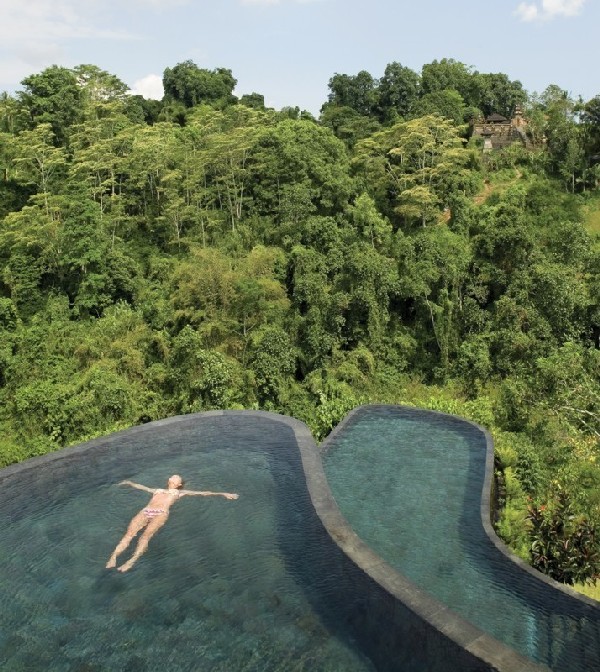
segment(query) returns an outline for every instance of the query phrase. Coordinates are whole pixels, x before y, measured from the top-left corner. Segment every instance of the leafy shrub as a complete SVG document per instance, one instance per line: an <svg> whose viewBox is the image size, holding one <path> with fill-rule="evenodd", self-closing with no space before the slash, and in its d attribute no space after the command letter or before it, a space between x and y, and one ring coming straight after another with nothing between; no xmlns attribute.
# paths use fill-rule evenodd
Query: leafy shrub
<svg viewBox="0 0 600 672"><path fill-rule="evenodd" d="M595 583L600 576L600 547L595 528L586 517L574 514L568 493L555 483L555 495L548 505L529 505L528 518L531 524L531 541L530 558L532 566L556 580L570 585L583 582Z"/></svg>

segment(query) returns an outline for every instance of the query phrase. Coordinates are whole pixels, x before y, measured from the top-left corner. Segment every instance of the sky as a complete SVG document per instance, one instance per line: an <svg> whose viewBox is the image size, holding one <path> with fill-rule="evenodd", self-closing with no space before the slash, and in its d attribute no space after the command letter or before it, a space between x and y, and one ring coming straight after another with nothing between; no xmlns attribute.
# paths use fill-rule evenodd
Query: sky
<svg viewBox="0 0 600 672"><path fill-rule="evenodd" d="M336 73L353 75L363 69L380 78L387 64L396 61L419 72L423 64L450 57L483 72L503 72L532 92L541 92L550 84L556 84L573 96L588 99L600 94L598 68L600 57L600 0L411 0L0 0L0 91L18 92L22 78L55 64L68 67L90 63L120 77L133 91L149 98L161 98L163 70L189 59L202 68L230 68L238 81L235 94L262 93L269 107L297 106L317 114L327 98L329 79Z"/></svg>

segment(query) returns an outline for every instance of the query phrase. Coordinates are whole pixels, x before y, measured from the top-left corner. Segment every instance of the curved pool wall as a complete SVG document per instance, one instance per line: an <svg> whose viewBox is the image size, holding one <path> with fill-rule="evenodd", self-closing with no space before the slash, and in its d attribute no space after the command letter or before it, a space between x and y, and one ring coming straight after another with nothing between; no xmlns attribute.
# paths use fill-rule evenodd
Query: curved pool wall
<svg viewBox="0 0 600 672"><path fill-rule="evenodd" d="M481 599L489 613L469 609L471 605L433 597L426 581L427 592L418 586L413 566L403 567L401 557L403 553L402 520L394 544L382 544L370 534L377 522L375 508L369 512L367 498L355 486L360 479L355 474L357 468L368 475L364 483L375 492L378 502L382 500L368 463L357 464L355 455L349 462L350 479L336 486L334 474L326 464L325 472L338 501L326 490L316 507L333 537L348 556L396 603L389 613L407 609L412 613L412 620L402 618L399 631L411 621L419 637L436 638L432 632L443 633L479 661L474 667L454 665L449 657L439 668L433 661L431 669L493 669L510 671L550 669L560 672L588 672L600 669L600 610L597 603L547 578L510 553L494 532L490 520L490 502L493 477L493 444L488 432L474 423L441 413L397 406L366 406L352 411L320 447L326 463L348 442L359 440L370 449L394 443L398 437L385 436L385 426L391 426L397 433L396 420L424 423L420 431L432 435L436 425L456 433L454 439L471 441L465 466L470 476L457 527L467 564L477 564L484 580L497 590ZM517 619L527 615L511 629L523 631L507 643L500 641L494 627L498 613L509 612L511 604ZM438 558L432 558L424 547L411 557L423 566L436 565ZM397 479L402 486L402 458L400 454L397 472L390 466L387 473L379 474L381 480ZM453 490L453 483L444 483L445 473L429 488ZM379 458L366 450L367 462L373 462ZM345 506L349 500L360 502L360 506ZM472 593L473 586L464 585L464 593ZM400 553L388 552L391 547L401 549ZM418 461L421 456L417 449L414 457ZM437 648L435 644L428 644L428 650ZM467 571L460 579L467 581Z"/></svg>
<svg viewBox="0 0 600 672"><path fill-rule="evenodd" d="M318 619L330 636L344 642L344 649L359 651L351 659L355 670L397 670L401 672L463 672L488 670L532 672L547 669L490 636L420 589L404 575L381 558L359 538L342 515L334 499L323 468L322 456L365 410L357 408L318 449L306 425L296 420L275 414L250 411L219 411L169 418L92 441L0 470L0 487L5 499L26 487L30 496L11 512L11 521L39 516L51 490L53 500L68 500L80 486L73 484L73 475L84 473L96 487L106 485L105 463L117 464L123 479L138 473L145 435L169 436L181 429L199 426L208 420L243 436L249 423L263 424L264 436L288 436L283 477L275 484L277 507L277 539L288 572L295 578ZM578 600L510 556L489 525L489 491L492 465L488 460L481 509L485 528L494 549L514 570L517 583L525 576L545 584L552 604L570 609L574 601L598 615L595 601ZM134 571L122 578L110 572L91 588L102 593L105 580L113 592L152 568L155 575L171 569L160 564L156 551L152 557L142 558ZM322 666L322 659L313 659L303 668L296 657L283 668L271 667L266 659L247 669L265 670L276 669L351 669L337 657L337 666ZM6 667L6 650L15 646L13 634L0 631L0 662ZM171 656L169 669L219 670L216 666L175 666ZM270 441L269 464L279 461L281 450ZM112 529L105 544L109 553L116 539ZM97 661L89 669L99 670L112 669ZM60 663L57 668L48 663L44 669L72 669ZM492 444L486 434L487 458ZM71 632L77 634L83 627L79 622ZM13 666L14 670L26 669L31 659L21 667ZM571 672L570 666L551 668ZM128 452L127 447L139 448L139 453ZM3 611L10 610L10 605L0 604ZM134 654L131 664L140 666ZM175 529L178 538L186 531ZM119 526L124 525L119 511ZM170 625L164 631L178 628Z"/></svg>

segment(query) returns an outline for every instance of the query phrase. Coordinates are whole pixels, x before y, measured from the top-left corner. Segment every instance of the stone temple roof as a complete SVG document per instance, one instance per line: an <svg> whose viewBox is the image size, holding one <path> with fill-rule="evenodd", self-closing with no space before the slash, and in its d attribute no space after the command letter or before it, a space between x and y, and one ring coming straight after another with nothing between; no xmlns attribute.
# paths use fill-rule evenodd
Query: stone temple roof
<svg viewBox="0 0 600 672"><path fill-rule="evenodd" d="M509 120L505 117L499 114L495 113L486 117L486 122L499 123L504 122L508 122Z"/></svg>

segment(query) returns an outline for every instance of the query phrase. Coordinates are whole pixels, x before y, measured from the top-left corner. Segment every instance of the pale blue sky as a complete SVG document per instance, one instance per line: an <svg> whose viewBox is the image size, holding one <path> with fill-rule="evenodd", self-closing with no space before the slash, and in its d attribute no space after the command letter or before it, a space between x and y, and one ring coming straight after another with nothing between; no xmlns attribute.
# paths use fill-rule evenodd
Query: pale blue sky
<svg viewBox="0 0 600 672"><path fill-rule="evenodd" d="M334 73L354 74L363 69L380 78L388 62L397 61L420 72L422 64L445 57L459 60L482 72L504 72L512 79L519 79L527 90L540 92L551 82L586 100L600 93L600 0L499 0L492 2L465 0L221 0L0 0L0 90L16 91L22 78L54 63L69 66L90 62L120 77L138 93L158 97L163 70L189 58L204 68L229 67L238 81L237 94L260 92L269 106L297 105L316 114L327 97L327 82Z"/></svg>

